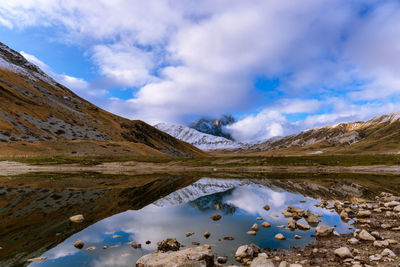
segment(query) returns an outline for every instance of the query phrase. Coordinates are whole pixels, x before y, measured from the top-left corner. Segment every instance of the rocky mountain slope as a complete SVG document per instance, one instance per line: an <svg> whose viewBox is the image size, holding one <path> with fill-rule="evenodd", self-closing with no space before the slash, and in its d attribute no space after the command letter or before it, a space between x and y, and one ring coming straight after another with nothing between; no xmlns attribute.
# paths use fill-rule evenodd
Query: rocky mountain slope
<svg viewBox="0 0 400 267"><path fill-rule="evenodd" d="M223 137L203 133L189 127L177 124L169 123L160 123L155 126L156 128L171 135L180 140L184 141L193 145L203 150L225 149L240 148L241 144L228 139Z"/></svg>
<svg viewBox="0 0 400 267"><path fill-rule="evenodd" d="M300 133L277 139L272 139L265 142L249 146L245 149L251 151L269 151L273 150L307 151L311 154L317 154L326 152L341 153L400 153L400 113L392 113L370 119L370 120L363 122L341 123L336 125L306 130Z"/></svg>
<svg viewBox="0 0 400 267"><path fill-rule="evenodd" d="M203 133L209 134L211 135L223 137L228 139L233 140L232 136L228 133L224 131L224 126L230 125L231 124L235 122L235 119L231 116L229 115L225 115L218 119L209 119L201 118L191 123L189 127Z"/></svg>
<svg viewBox="0 0 400 267"><path fill-rule="evenodd" d="M166 154L172 156L193 156L202 154L203 152L189 144L181 141L139 120L128 120L105 111L83 99L44 73L40 68L29 62L21 55L0 42L0 156L35 154L63 153L78 154L101 154L162 156Z"/></svg>

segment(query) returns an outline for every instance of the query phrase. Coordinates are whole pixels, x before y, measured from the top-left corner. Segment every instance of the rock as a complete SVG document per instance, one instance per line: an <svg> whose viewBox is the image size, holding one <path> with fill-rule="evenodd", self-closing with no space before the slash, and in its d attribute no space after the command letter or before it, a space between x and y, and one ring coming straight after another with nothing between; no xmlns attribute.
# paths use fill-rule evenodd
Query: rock
<svg viewBox="0 0 400 267"><path fill-rule="evenodd" d="M250 267L275 267L274 263L269 259L268 258L267 254L263 253L261 253L255 258L253 260L250 265Z"/></svg>
<svg viewBox="0 0 400 267"><path fill-rule="evenodd" d="M325 237L331 235L333 232L334 228L324 224L320 225L316 228L316 236L319 237Z"/></svg>
<svg viewBox="0 0 400 267"><path fill-rule="evenodd" d="M279 233L277 234L276 234L274 238L277 240L282 241L286 239L286 238L283 234Z"/></svg>
<svg viewBox="0 0 400 267"><path fill-rule="evenodd" d="M187 238L188 237L189 237L195 234L194 232L188 232L185 234Z"/></svg>
<svg viewBox="0 0 400 267"><path fill-rule="evenodd" d="M298 235L295 235L294 238L297 239L301 239L302 237Z"/></svg>
<svg viewBox="0 0 400 267"><path fill-rule="evenodd" d="M398 201L390 201L392 202L388 202L383 205L386 207L392 207L399 206L400 204L400 202Z"/></svg>
<svg viewBox="0 0 400 267"><path fill-rule="evenodd" d="M284 216L288 218L288 217L292 217L293 215L294 214L290 212L286 209L284 210L281 211L281 212Z"/></svg>
<svg viewBox="0 0 400 267"><path fill-rule="evenodd" d="M27 260L27 262L39 262L43 261L47 259L46 257L40 257L36 258L32 258Z"/></svg>
<svg viewBox="0 0 400 267"><path fill-rule="evenodd" d="M107 249L111 247L107 245L106 245L102 247L104 248L102 249Z"/></svg>
<svg viewBox="0 0 400 267"><path fill-rule="evenodd" d="M258 233L256 231L250 230L252 231L248 231L247 234L252 235L256 236L255 235Z"/></svg>
<svg viewBox="0 0 400 267"><path fill-rule="evenodd" d="M367 241L374 241L376 240L375 237L374 237L369 233L367 231L363 229L358 235L359 239Z"/></svg>
<svg viewBox="0 0 400 267"><path fill-rule="evenodd" d="M347 212L344 210L342 210L339 215L340 216L342 220L348 221L349 220L349 216Z"/></svg>
<svg viewBox="0 0 400 267"><path fill-rule="evenodd" d="M399 205L395 207L394 207L393 211L396 212L400 212L400 205Z"/></svg>
<svg viewBox="0 0 400 267"><path fill-rule="evenodd" d="M270 210L270 206L269 205L265 205L263 208L265 209L263 210L269 211Z"/></svg>
<svg viewBox="0 0 400 267"><path fill-rule="evenodd" d="M308 225L303 224L298 222L296 222L296 227L301 230L310 230L310 226Z"/></svg>
<svg viewBox="0 0 400 267"><path fill-rule="evenodd" d="M391 250L387 248L383 250L381 254L382 256L386 256L391 258L395 258L396 256L396 254Z"/></svg>
<svg viewBox="0 0 400 267"><path fill-rule="evenodd" d="M252 230L257 231L259 230L259 225L257 224L253 224L253 226L251 228Z"/></svg>
<svg viewBox="0 0 400 267"><path fill-rule="evenodd" d="M207 239L211 236L211 233L210 232L206 232L202 235Z"/></svg>
<svg viewBox="0 0 400 267"><path fill-rule="evenodd" d="M390 224L381 224L381 228L384 229L388 229L392 227Z"/></svg>
<svg viewBox="0 0 400 267"><path fill-rule="evenodd" d="M201 245L200 244L200 242L193 241L192 244L192 245L197 246Z"/></svg>
<svg viewBox="0 0 400 267"><path fill-rule="evenodd" d="M79 214L80 215L75 215L70 217L69 220L72 222L77 223L81 223L85 220L84 219L83 215Z"/></svg>
<svg viewBox="0 0 400 267"><path fill-rule="evenodd" d="M279 215L275 214L271 214L271 216L275 218L279 218Z"/></svg>
<svg viewBox="0 0 400 267"><path fill-rule="evenodd" d="M229 237L225 237L222 239L230 241L234 240L234 237L228 236Z"/></svg>
<svg viewBox="0 0 400 267"><path fill-rule="evenodd" d="M375 231L371 232L371 235L378 239L381 239L381 236L379 232Z"/></svg>
<svg viewBox="0 0 400 267"><path fill-rule="evenodd" d="M257 216L256 220L260 221L264 219L262 217L258 217Z"/></svg>
<svg viewBox="0 0 400 267"><path fill-rule="evenodd" d="M210 216L211 219L215 221L217 221L221 219L222 217L222 216L218 214L213 214L215 215Z"/></svg>
<svg viewBox="0 0 400 267"><path fill-rule="evenodd" d="M158 249L158 251L164 252L171 251L177 251L180 249L181 245L175 238L168 238L165 240L161 241L157 243Z"/></svg>
<svg viewBox="0 0 400 267"><path fill-rule="evenodd" d="M204 245L199 247L193 248L189 248L179 251L168 253L157 252L143 256L136 263L136 267L148 267L161 266L165 267L188 266L214 266L214 255L211 250L211 246L207 245Z"/></svg>
<svg viewBox="0 0 400 267"><path fill-rule="evenodd" d="M357 217L362 218L366 217L370 217L371 216L371 212L368 210L359 210L358 214L357 212Z"/></svg>
<svg viewBox="0 0 400 267"><path fill-rule="evenodd" d="M334 254L338 256L343 259L346 258L352 258L353 256L349 248L345 247L341 247L337 249L334 252Z"/></svg>
<svg viewBox="0 0 400 267"><path fill-rule="evenodd" d="M396 240L392 239L388 239L386 240L390 245L394 245L400 243Z"/></svg>
<svg viewBox="0 0 400 267"><path fill-rule="evenodd" d="M120 235L113 235L112 238L120 238L122 236Z"/></svg>
<svg viewBox="0 0 400 267"><path fill-rule="evenodd" d="M353 237L354 238L352 238L348 240L347 241L348 244L355 245L359 243L360 241L357 239Z"/></svg>
<svg viewBox="0 0 400 267"><path fill-rule="evenodd" d="M74 248L75 247L79 249L82 249L84 246L84 242L78 239L74 244Z"/></svg>
<svg viewBox="0 0 400 267"><path fill-rule="evenodd" d="M286 261L282 261L282 263L281 261L278 267L287 267L287 262Z"/></svg>
<svg viewBox="0 0 400 267"><path fill-rule="evenodd" d="M221 256L219 257L217 257L217 262L221 264L225 264L228 260L228 257L224 256L223 257Z"/></svg>
<svg viewBox="0 0 400 267"><path fill-rule="evenodd" d="M380 261L381 260L381 256L377 255L370 255L369 258L370 260L375 261Z"/></svg>
<svg viewBox="0 0 400 267"><path fill-rule="evenodd" d="M142 247L141 244L132 243L131 246L132 248L137 249L138 249Z"/></svg>
<svg viewBox="0 0 400 267"><path fill-rule="evenodd" d="M251 245L246 245L240 246L237 250L235 254L235 260L243 264L248 264L256 257L257 257L260 252L260 248L257 246L253 244L249 244Z"/></svg>
<svg viewBox="0 0 400 267"><path fill-rule="evenodd" d="M303 267L303 265L295 263L296 264L290 264L289 267Z"/></svg>
<svg viewBox="0 0 400 267"><path fill-rule="evenodd" d="M291 230L295 230L296 228L296 221L294 220L289 220L288 223L288 227L287 228Z"/></svg>
<svg viewBox="0 0 400 267"><path fill-rule="evenodd" d="M87 248L86 249L86 250L91 251L96 249L96 247L95 246L91 246Z"/></svg>
<svg viewBox="0 0 400 267"><path fill-rule="evenodd" d="M305 219L309 225L314 226L318 225L319 221L318 216L314 215L315 214L310 214L309 216L305 218Z"/></svg>
<svg viewBox="0 0 400 267"><path fill-rule="evenodd" d="M267 228L271 227L271 225L267 222L263 222L261 225L262 227Z"/></svg>
<svg viewBox="0 0 400 267"><path fill-rule="evenodd" d="M389 246L389 242L385 240L386 241L374 241L373 246L376 247L385 247Z"/></svg>

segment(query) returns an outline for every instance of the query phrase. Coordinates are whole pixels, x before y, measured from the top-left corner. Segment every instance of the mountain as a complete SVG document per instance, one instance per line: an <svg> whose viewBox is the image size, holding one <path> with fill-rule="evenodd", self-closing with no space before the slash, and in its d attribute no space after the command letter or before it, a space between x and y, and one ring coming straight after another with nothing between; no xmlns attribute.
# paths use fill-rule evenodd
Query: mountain
<svg viewBox="0 0 400 267"><path fill-rule="evenodd" d="M87 154L91 155L146 156L174 156L191 157L204 154L202 151L163 132L139 120L129 120L107 112L79 97L70 90L47 75L38 67L28 61L20 54L0 42L0 156L73 154L78 155Z"/></svg>
<svg viewBox="0 0 400 267"><path fill-rule="evenodd" d="M194 129L200 132L212 135L217 136L223 137L232 140L234 140L230 134L225 132L223 127L231 124L235 122L235 120L232 116L228 115L224 115L219 119L208 119L202 118L197 120L192 123L189 127Z"/></svg>
<svg viewBox="0 0 400 267"><path fill-rule="evenodd" d="M274 151L279 150L286 151L309 152L309 154L318 154L326 152L333 153L400 153L400 113L392 113L370 119L370 120L363 122L341 123L336 125L306 130L300 133L277 139L272 139L265 142L249 146L244 150L253 151Z"/></svg>
<svg viewBox="0 0 400 267"><path fill-rule="evenodd" d="M193 145L200 149L204 150L225 149L239 148L242 145L238 143L223 137L217 136L212 135L203 133L189 127L177 124L167 123L160 123L154 126L154 127L180 140L184 141Z"/></svg>

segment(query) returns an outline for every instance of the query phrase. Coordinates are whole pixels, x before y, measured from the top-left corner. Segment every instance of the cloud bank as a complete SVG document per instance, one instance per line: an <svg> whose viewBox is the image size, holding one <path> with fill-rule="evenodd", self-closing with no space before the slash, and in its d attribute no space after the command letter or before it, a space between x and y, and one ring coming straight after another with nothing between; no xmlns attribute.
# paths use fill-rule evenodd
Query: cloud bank
<svg viewBox="0 0 400 267"><path fill-rule="evenodd" d="M129 99L112 98L103 100L103 107L109 110L133 119L142 119L151 123L162 121L185 123L197 116L216 116L226 113L240 113L242 118L229 129L238 140L253 140L288 134L304 129L342 121L366 119L374 115L398 109L400 85L400 5L397 1L305 0L300 2L251 0L247 1L208 0L198 1L137 1L125 0L109 1L16 0L3 3L0 7L0 25L9 28L28 28L39 27L55 29L53 38L61 42L85 47L99 74L107 83L132 91L133 97ZM87 95L97 95L95 87L86 85L86 81L64 75L59 77L61 81L82 92L88 89ZM277 82L273 85L267 83L259 87L255 85L258 79Z"/></svg>

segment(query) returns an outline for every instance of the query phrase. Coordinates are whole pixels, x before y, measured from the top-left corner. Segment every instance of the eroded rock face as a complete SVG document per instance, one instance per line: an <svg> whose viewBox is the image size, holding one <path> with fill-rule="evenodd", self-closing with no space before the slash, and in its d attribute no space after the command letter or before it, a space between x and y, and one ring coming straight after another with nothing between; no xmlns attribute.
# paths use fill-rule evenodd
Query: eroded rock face
<svg viewBox="0 0 400 267"><path fill-rule="evenodd" d="M214 255L212 251L210 245L205 245L194 248L188 248L184 250L172 252L171 253L157 252L143 256L136 263L136 267L210 267L214 266Z"/></svg>

